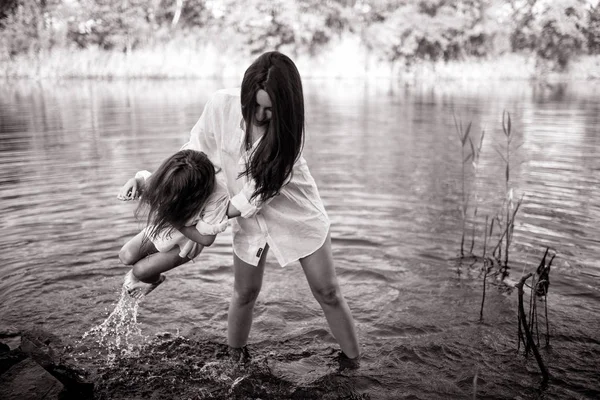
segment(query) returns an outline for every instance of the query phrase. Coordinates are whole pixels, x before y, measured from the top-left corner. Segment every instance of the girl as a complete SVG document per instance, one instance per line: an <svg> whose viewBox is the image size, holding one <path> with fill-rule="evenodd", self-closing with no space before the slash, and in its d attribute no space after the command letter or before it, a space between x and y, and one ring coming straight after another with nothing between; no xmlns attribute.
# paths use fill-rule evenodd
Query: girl
<svg viewBox="0 0 600 400"><path fill-rule="evenodd" d="M214 166L204 153L192 150L181 150L163 162L156 172L152 175L147 171L141 171L124 186L117 198L123 200L135 199L141 194L141 201L136 211L136 216L147 210L147 227L123 246L119 254L120 261L133 267L125 276L124 287L132 297L139 298L148 294L164 281L165 277L162 273L178 266L196 257L204 247L212 244L217 234L225 230L227 226L227 212L229 196L225 187L217 181ZM180 231L188 226L185 237Z"/></svg>

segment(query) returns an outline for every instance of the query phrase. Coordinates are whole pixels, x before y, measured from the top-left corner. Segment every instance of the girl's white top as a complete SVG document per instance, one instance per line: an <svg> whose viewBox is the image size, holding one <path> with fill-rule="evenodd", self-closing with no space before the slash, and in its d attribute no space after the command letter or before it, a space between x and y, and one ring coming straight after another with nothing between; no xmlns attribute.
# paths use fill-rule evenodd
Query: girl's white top
<svg viewBox="0 0 600 400"><path fill-rule="evenodd" d="M249 151L245 151L243 121L241 110L240 89L222 89L215 93L207 103L201 116L191 131L190 141L181 148L203 151L220 171L216 178L225 180L232 204L242 213L241 218L232 219L233 249L236 255L245 262L252 265L257 265L264 249L267 244L281 266L289 264L313 253L322 246L327 236L330 223L314 180L302 155L296 160L290 180L280 189L280 194L264 202L256 198L249 200L254 190L254 181L245 176L239 177L240 173L245 170L247 159L259 141Z"/></svg>

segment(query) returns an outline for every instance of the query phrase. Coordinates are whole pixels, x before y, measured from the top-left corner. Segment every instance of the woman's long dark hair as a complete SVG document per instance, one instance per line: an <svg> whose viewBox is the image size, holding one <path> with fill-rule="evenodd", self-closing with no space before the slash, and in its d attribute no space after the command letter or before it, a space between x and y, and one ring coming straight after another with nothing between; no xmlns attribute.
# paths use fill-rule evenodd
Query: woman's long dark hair
<svg viewBox="0 0 600 400"><path fill-rule="evenodd" d="M174 228L179 229L199 212L214 189L215 181L215 172L214 165L203 152L188 150L181 150L165 160L157 170L148 179L135 214L138 216L147 209L147 224L152 227L148 234L149 238L155 238L160 233L170 234Z"/></svg>
<svg viewBox="0 0 600 400"><path fill-rule="evenodd" d="M250 149L252 142L251 131L256 109L256 94L261 88L269 95L272 105L271 109L272 113L266 133L257 147L253 152L246 168L240 175L249 175L256 182L256 189L252 196L260 198L264 201L278 194L280 190L292 173L293 165L300 155L304 141L304 104L302 84L298 70L292 60L281 53L275 51L265 53L258 57L246 71L242 82L241 93L242 114L246 125L246 134L245 138L246 148Z"/></svg>

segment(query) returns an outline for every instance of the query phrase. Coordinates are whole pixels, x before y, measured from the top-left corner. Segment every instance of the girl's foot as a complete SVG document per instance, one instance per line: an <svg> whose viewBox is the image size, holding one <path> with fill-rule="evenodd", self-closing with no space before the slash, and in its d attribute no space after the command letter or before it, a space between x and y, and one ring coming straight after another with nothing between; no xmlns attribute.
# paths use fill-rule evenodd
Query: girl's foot
<svg viewBox="0 0 600 400"><path fill-rule="evenodd" d="M131 269L126 275L124 279L123 287L132 298L137 299L147 295L151 292L166 279L166 275L160 274L156 282L148 283L144 282L135 277Z"/></svg>

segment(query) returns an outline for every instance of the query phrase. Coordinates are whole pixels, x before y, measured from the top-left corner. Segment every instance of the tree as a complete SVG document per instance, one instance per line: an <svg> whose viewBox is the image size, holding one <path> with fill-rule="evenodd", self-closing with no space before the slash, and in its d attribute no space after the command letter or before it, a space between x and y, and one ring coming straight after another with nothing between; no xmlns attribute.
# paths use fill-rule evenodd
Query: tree
<svg viewBox="0 0 600 400"><path fill-rule="evenodd" d="M564 70L567 66L569 61L573 56L581 53L586 43L586 38L583 31L587 17L584 0L555 0L543 2L540 6L540 10L535 24L537 40L536 41L536 53L542 59L555 63L554 69Z"/></svg>
<svg viewBox="0 0 600 400"><path fill-rule="evenodd" d="M4 22L7 17L14 14L19 4L18 0L3 0L0 4L0 29L4 27Z"/></svg>
<svg viewBox="0 0 600 400"><path fill-rule="evenodd" d="M60 0L18 0L14 1L10 1L4 5L3 11L8 13L1 23L0 28L2 32L2 42L3 46L9 55L13 56L20 53L34 52L38 53L43 49L52 47L54 42L53 22L52 13L60 4Z"/></svg>
<svg viewBox="0 0 600 400"><path fill-rule="evenodd" d="M600 2L594 6L590 6L588 13L588 19L586 31L588 52L591 54L600 54Z"/></svg>
<svg viewBox="0 0 600 400"><path fill-rule="evenodd" d="M407 3L399 7L381 21L370 24L365 33L365 41L370 49L380 53L383 58L390 62L404 60L408 65L418 59L429 60L435 60L442 59L447 60L461 58L464 54L465 44L469 41L469 37L464 33L470 31L477 21L477 14L467 7L462 7L462 3L458 2L430 1L423 1L418 4Z"/></svg>
<svg viewBox="0 0 600 400"><path fill-rule="evenodd" d="M237 0L223 0L221 4L221 15L218 19L218 23L221 29L242 40L241 49L251 54L257 54L269 50L291 47L295 51L304 51L312 53L346 29L351 25L352 14L337 1L300 0L291 2L287 0L247 0L242 8Z"/></svg>
<svg viewBox="0 0 600 400"><path fill-rule="evenodd" d="M143 0L88 0L81 3L80 13L74 18L69 21L69 38L81 47L87 47L91 45L96 45L106 50L115 49L128 52L147 39L150 30L149 17L151 4Z"/></svg>

